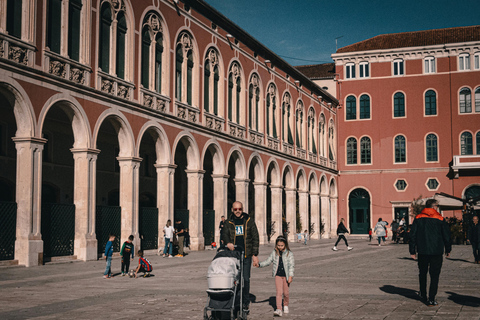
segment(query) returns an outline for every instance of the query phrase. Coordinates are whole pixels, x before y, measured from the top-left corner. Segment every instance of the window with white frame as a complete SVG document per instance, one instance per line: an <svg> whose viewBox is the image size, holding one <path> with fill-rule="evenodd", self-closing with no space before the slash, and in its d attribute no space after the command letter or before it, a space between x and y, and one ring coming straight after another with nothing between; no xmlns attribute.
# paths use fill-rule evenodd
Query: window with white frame
<svg viewBox="0 0 480 320"><path fill-rule="evenodd" d="M479 53L475 53L474 58L474 68L475 70L479 70L480 68L480 51Z"/></svg>
<svg viewBox="0 0 480 320"><path fill-rule="evenodd" d="M359 65L359 77L361 78L365 78L369 77L369 63L367 62L361 62Z"/></svg>
<svg viewBox="0 0 480 320"><path fill-rule="evenodd" d="M356 77L355 72L355 64L353 63L347 63L345 67L346 71L345 72L345 78L348 79L352 79Z"/></svg>
<svg viewBox="0 0 480 320"><path fill-rule="evenodd" d="M142 40L141 53L142 57L141 66L141 82L144 88L161 93L162 91L162 58L164 47L162 29L159 15L155 12L151 12L146 15L143 23Z"/></svg>
<svg viewBox="0 0 480 320"><path fill-rule="evenodd" d="M467 53L463 53L459 55L459 65L458 67L460 71L466 70L470 70L470 55Z"/></svg>
<svg viewBox="0 0 480 320"><path fill-rule="evenodd" d="M357 139L353 137L349 137L351 138L348 138L346 146L346 156L347 164L357 164Z"/></svg>
<svg viewBox="0 0 480 320"><path fill-rule="evenodd" d="M204 65L204 110L209 113L216 115L218 115L219 89L220 74L219 73L219 63L218 52L214 48L210 48L206 55Z"/></svg>
<svg viewBox="0 0 480 320"><path fill-rule="evenodd" d="M480 87L477 87L475 90L475 112L480 112Z"/></svg>
<svg viewBox="0 0 480 320"><path fill-rule="evenodd" d="M471 91L470 89L465 87L461 89L459 95L459 99L460 113L470 113L472 112L471 99Z"/></svg>
<svg viewBox="0 0 480 320"><path fill-rule="evenodd" d="M400 75L404 75L404 60L402 59L397 59L393 61L393 75L396 76Z"/></svg>
<svg viewBox="0 0 480 320"><path fill-rule="evenodd" d="M424 60L424 73L428 74L429 73L434 73L436 72L435 59L434 57L426 57Z"/></svg>
<svg viewBox="0 0 480 320"><path fill-rule="evenodd" d="M426 144L425 142L426 152L426 160L427 162L438 161L438 140L436 135L434 134L428 134L426 138Z"/></svg>
<svg viewBox="0 0 480 320"><path fill-rule="evenodd" d="M461 134L460 141L460 147L461 155L473 155L473 143L472 134L469 132L464 132Z"/></svg>

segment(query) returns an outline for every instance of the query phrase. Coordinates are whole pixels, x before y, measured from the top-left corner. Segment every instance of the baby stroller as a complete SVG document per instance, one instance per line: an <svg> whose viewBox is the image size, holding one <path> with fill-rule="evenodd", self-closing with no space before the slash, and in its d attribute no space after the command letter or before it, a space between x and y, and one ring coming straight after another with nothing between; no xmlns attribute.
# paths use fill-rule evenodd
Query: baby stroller
<svg viewBox="0 0 480 320"><path fill-rule="evenodd" d="M243 306L242 296L244 283L243 278L243 266L244 252L236 250L232 251L225 248L220 248L209 267L207 275L208 287L207 292L208 296L206 305L204 309L204 320L237 319L247 320L247 312L240 306Z"/></svg>

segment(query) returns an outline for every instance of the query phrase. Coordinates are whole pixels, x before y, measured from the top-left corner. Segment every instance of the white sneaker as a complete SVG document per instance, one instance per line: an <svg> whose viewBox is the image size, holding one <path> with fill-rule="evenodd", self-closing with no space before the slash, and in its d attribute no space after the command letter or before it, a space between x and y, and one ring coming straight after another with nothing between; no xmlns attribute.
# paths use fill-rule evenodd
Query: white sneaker
<svg viewBox="0 0 480 320"><path fill-rule="evenodd" d="M283 312L286 314L290 313L289 312L289 310L288 306L284 306L284 308Z"/></svg>
<svg viewBox="0 0 480 320"><path fill-rule="evenodd" d="M337 251L339 250L335 247L333 247L332 249L333 251Z"/></svg>
<svg viewBox="0 0 480 320"><path fill-rule="evenodd" d="M381 245L382 244L377 245L380 247Z"/></svg>
<svg viewBox="0 0 480 320"><path fill-rule="evenodd" d="M352 247L348 247L348 251L352 250L354 248Z"/></svg>
<svg viewBox="0 0 480 320"><path fill-rule="evenodd" d="M282 317L283 314L281 310L279 309L278 309L274 311L274 317Z"/></svg>

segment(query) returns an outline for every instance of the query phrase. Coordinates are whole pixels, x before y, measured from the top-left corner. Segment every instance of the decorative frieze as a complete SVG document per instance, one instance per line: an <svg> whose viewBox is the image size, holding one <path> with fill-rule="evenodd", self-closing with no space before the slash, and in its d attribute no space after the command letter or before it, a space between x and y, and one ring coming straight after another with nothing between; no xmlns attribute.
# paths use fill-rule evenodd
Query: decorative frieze
<svg viewBox="0 0 480 320"><path fill-rule="evenodd" d="M327 166L328 162L327 158L321 156L319 157L320 163L320 165L323 166Z"/></svg>
<svg viewBox="0 0 480 320"><path fill-rule="evenodd" d="M100 70L98 70L98 76L97 78L100 85L100 90L105 93L127 100L132 100L133 96L134 84L108 74L107 74Z"/></svg>
<svg viewBox="0 0 480 320"><path fill-rule="evenodd" d="M283 143L283 152L290 155L293 155L293 151L294 149L293 145L287 143Z"/></svg>
<svg viewBox="0 0 480 320"><path fill-rule="evenodd" d="M309 161L312 162L316 163L317 161L317 155L311 152L309 152Z"/></svg>
<svg viewBox="0 0 480 320"><path fill-rule="evenodd" d="M228 123L229 127L229 133L230 135L240 139L245 139L246 137L246 128L238 124L229 121Z"/></svg>
<svg viewBox="0 0 480 320"><path fill-rule="evenodd" d="M303 149L297 147L296 149L296 153L297 157L302 159L306 159L306 151Z"/></svg>
<svg viewBox="0 0 480 320"><path fill-rule="evenodd" d="M198 109L183 103L177 101L176 104L176 116L181 119L194 123L198 123L199 116L199 112L200 113Z"/></svg>
<svg viewBox="0 0 480 320"><path fill-rule="evenodd" d="M9 46L9 50L8 59L20 64L26 65L28 64L28 60L27 49L25 48L14 46Z"/></svg>
<svg viewBox="0 0 480 320"><path fill-rule="evenodd" d="M257 144L262 145L264 141L264 135L261 133L254 131L250 130L249 133L250 138L250 142Z"/></svg>
<svg viewBox="0 0 480 320"><path fill-rule="evenodd" d="M279 140L272 137L268 137L267 140L267 144L268 148L270 148L274 150L279 150L279 146L280 144Z"/></svg>
<svg viewBox="0 0 480 320"><path fill-rule="evenodd" d="M223 126L225 121L222 118L206 113L204 114L205 118L205 126L208 128L216 131L219 132L223 130Z"/></svg>
<svg viewBox="0 0 480 320"><path fill-rule="evenodd" d="M50 60L49 70L49 74L50 73L56 76L64 78L66 73L65 63L55 60Z"/></svg>
<svg viewBox="0 0 480 320"><path fill-rule="evenodd" d="M52 75L71 81L78 84L84 85L88 85L87 82L89 78L87 75L91 73L91 69L88 67L81 64L76 61L62 56L56 53L48 51L45 51L45 68L49 68L45 70L45 71Z"/></svg>

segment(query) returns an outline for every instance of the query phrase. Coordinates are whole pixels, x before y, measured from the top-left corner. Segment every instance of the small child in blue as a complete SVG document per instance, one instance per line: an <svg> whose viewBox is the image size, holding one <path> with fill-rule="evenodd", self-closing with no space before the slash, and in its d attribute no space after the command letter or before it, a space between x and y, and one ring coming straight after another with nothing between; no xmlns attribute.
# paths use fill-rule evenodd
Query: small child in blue
<svg viewBox="0 0 480 320"><path fill-rule="evenodd" d="M105 250L106 268L104 273L104 277L105 279L109 279L113 277L111 271L111 264L113 253L113 243L115 239L115 235L110 234L109 236L109 240L106 245Z"/></svg>
<svg viewBox="0 0 480 320"><path fill-rule="evenodd" d="M302 233L300 232L298 233L297 234L297 241L300 242L301 242L302 237Z"/></svg>
<svg viewBox="0 0 480 320"><path fill-rule="evenodd" d="M308 231L309 230L305 230L303 235L304 237L304 245L307 245L307 241L309 236Z"/></svg>
<svg viewBox="0 0 480 320"><path fill-rule="evenodd" d="M289 313L289 287L292 281L293 281L295 265L293 253L290 251L287 239L283 235L277 236L275 248L268 258L266 260L259 263L259 267L265 267L273 263L273 276L275 277L276 295L276 309L273 316L281 316ZM282 310L282 294L283 296L283 313Z"/></svg>

